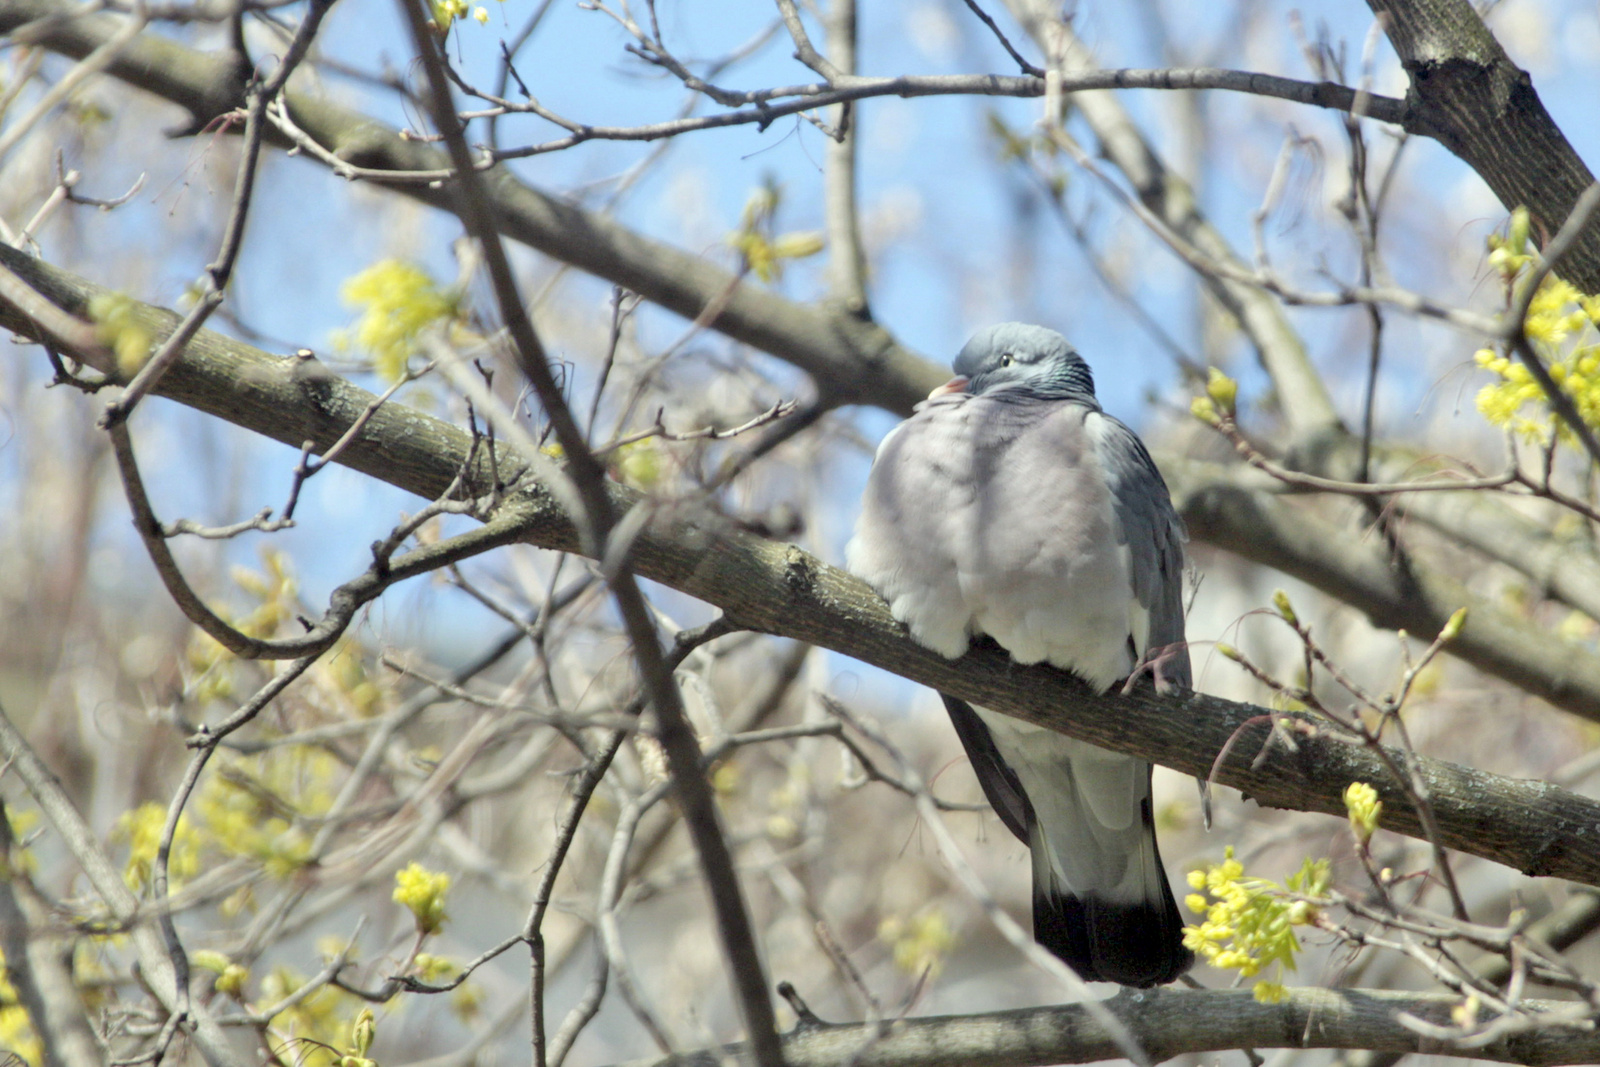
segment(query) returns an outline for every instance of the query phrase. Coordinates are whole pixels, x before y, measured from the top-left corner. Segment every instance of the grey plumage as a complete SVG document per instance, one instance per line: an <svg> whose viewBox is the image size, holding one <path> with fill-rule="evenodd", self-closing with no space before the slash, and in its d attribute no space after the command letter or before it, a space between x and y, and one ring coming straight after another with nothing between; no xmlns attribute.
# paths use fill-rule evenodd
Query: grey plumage
<svg viewBox="0 0 1600 1067"><path fill-rule="evenodd" d="M1074 672L1102 692L1165 649L1158 670L1165 680L1190 685L1182 605L1182 528L1157 470L1136 434L1100 410L1088 365L1053 331L1011 322L978 333L954 362L960 379L936 393L882 442L872 471L846 564L879 591L916 640L952 659L964 653L972 637L989 636L1021 663L1047 662ZM945 696L945 702L988 798L1007 827L1030 847L1033 856L1035 936L1086 978L1143 986L1174 980L1192 961L1181 945L1181 923L1155 844L1149 765Z"/></svg>

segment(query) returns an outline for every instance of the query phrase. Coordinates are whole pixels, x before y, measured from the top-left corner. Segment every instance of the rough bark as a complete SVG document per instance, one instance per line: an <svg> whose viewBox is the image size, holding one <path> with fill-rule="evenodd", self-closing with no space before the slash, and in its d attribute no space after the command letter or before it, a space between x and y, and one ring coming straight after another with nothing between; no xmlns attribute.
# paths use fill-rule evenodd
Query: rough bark
<svg viewBox="0 0 1600 1067"><path fill-rule="evenodd" d="M1554 236L1594 177L1542 104L1529 75L1512 61L1468 0L1369 0L1410 79L1407 101L1416 123L1429 129L1432 136L1471 167L1486 182L1507 209L1527 206L1535 237L1542 242ZM1560 274L1586 293L1600 292L1600 227L1590 226L1564 259Z"/></svg>

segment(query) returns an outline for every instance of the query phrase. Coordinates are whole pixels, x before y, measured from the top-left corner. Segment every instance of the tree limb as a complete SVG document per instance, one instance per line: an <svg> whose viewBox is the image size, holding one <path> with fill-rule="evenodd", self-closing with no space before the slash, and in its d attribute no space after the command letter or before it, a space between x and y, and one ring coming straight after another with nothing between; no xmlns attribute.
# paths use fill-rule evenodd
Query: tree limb
<svg viewBox="0 0 1600 1067"><path fill-rule="evenodd" d="M1123 1023L1155 1062L1184 1054L1246 1048L1328 1049L1351 1048L1472 1058L1522 1064L1573 1064L1594 1062L1600 1055L1600 1033L1550 1024L1484 1046L1461 1050L1408 1029L1397 1017L1403 1013L1443 1027L1456 1027L1450 1012L1461 1004L1460 996L1345 989L1291 988L1280 1004L1259 1004L1248 991L1193 990L1167 987L1136 993L1128 991L1098 1004ZM1081 1004L972 1015L916 1018L881 1024L799 1025L784 1037L784 1058L789 1067L1028 1067L1117 1059L1121 1054L1112 1034ZM738 1060L739 1045L637 1062L626 1067L717 1067ZM1572 1002L1527 1000L1521 1005L1535 1013L1573 1011Z"/></svg>
<svg viewBox="0 0 1600 1067"><path fill-rule="evenodd" d="M1291 508L1279 498L1251 487L1233 468L1162 455L1161 468L1192 537L1295 576L1364 612L1375 625L1425 636L1437 633L1456 609L1469 608L1468 618L1450 653L1574 714L1600 721L1600 665L1579 646L1517 618L1454 579L1413 558L1405 569L1397 568L1381 539L1367 544L1349 528L1336 525L1303 508Z"/></svg>
<svg viewBox="0 0 1600 1067"><path fill-rule="evenodd" d="M1513 62L1468 0L1369 0L1411 80L1406 102L1412 115L1431 129L1435 138L1479 174L1507 209L1527 206L1536 238L1542 244L1556 234L1594 178L1541 102L1528 74ZM1600 292L1600 228L1591 227L1577 239L1560 273L1585 293Z"/></svg>
<svg viewBox="0 0 1600 1067"><path fill-rule="evenodd" d="M1277 297L1261 288L1204 272L1199 276L1208 293L1240 323L1280 396L1291 438L1308 437L1341 425L1329 393ZM1140 202L1182 238L1213 260L1244 266L1221 233L1205 218L1187 181L1170 170L1148 142L1119 100L1109 92L1086 92L1073 95L1073 104L1092 128L1106 157L1126 178ZM1008 6L1043 50L1056 58L1065 77L1098 69L1092 54L1059 16L1058 8L1045 0L1008 0Z"/></svg>
<svg viewBox="0 0 1600 1067"><path fill-rule="evenodd" d="M502 166L483 175L499 228L505 236L624 288L693 321L714 304L718 310L707 325L736 340L778 356L810 374L832 403L867 402L906 414L949 374L899 345L883 328L842 311L804 307L754 285L739 283L735 275L705 259L642 236L610 220L521 183ZM194 118L185 128L199 129L212 117L232 111L245 100L245 81L231 54L207 54L146 32L118 52L107 69L111 76L186 108ZM350 164L387 172L448 169L448 156L436 147L403 138L399 132L361 113L302 93L287 90L283 95L295 125ZM117 31L121 21L109 16L68 17L56 0L0 0L0 33L71 56L85 55ZM445 211L455 209L451 192L423 183L395 182L388 187Z"/></svg>
<svg viewBox="0 0 1600 1067"><path fill-rule="evenodd" d="M795 547L755 537L697 509L674 509L671 501L659 501L632 549L636 573L722 608L734 626L791 637L844 653L940 691L1023 718L1112 750L1137 755L1202 778L1212 774L1217 753L1229 750L1213 777L1265 805L1345 816L1342 792L1351 781L1371 782L1385 804L1384 827L1421 837L1418 814L1376 754L1319 731L1297 736L1294 754L1275 744L1258 766L1255 758L1267 732L1268 710L1198 694L1160 696L1146 689L1100 697L1069 676L1045 666L1019 667L997 649L976 649L954 662L911 643L879 597L863 583ZM1436 760L1421 761L1445 845L1535 874L1600 885L1600 858L1591 830L1600 823L1600 803L1542 782L1511 779ZM331 444L371 407L372 396L309 360L275 357L203 329L160 384L157 393L282 442ZM504 453L493 468L485 456L468 465L472 438L461 429L393 402L378 409L340 456L341 464L430 499L442 492L466 467L470 492L481 492L520 473L518 457ZM579 531L549 493L537 487L522 502L526 543L578 553ZM68 312L77 314L96 288L0 246L0 261ZM26 335L35 327L14 308L0 301L0 325ZM171 327L177 316L146 307L140 314L153 335ZM609 486L618 514L642 503L640 495L619 485ZM105 361L102 353L68 352L75 358Z"/></svg>
<svg viewBox="0 0 1600 1067"><path fill-rule="evenodd" d="M1600 620L1600 561L1584 539L1560 537L1532 518L1485 493L1442 491L1396 497L1395 503L1403 513L1487 557L1512 568L1531 579L1536 589ZM1353 435L1341 430L1304 443L1286 456L1284 461L1295 470L1343 481L1354 480L1358 472L1360 441ZM1396 482L1415 478L1438 467L1438 459L1404 447L1375 445L1368 474L1376 482Z"/></svg>
<svg viewBox="0 0 1600 1067"><path fill-rule="evenodd" d="M747 285L711 263L645 238L569 203L545 196L497 170L488 189L505 233L565 262L615 282L691 319L718 305L711 327L786 360L811 374L831 403L853 400L905 414L949 373L899 346L882 328L835 310L807 307ZM1433 494L1402 505L1438 530L1529 574L1553 595L1596 616L1600 562L1580 546L1553 538L1525 517L1479 495L1465 507L1455 495ZM1348 433L1343 430L1297 336L1272 294L1213 279L1211 287L1251 336L1286 401L1310 472L1349 479L1349 474L1323 466L1319 457L1339 452ZM112 75L187 108L198 118L227 112L244 99L244 82L228 54L210 55L146 33L131 43L109 68ZM1080 93L1076 98L1111 158L1158 213L1213 255L1239 261L1200 215L1186 186L1164 166L1110 94ZM358 113L290 93L294 115L344 158L391 170L442 167L443 154L417 144ZM0 30L72 56L85 55L116 32L117 20L102 16L67 18L51 0L0 0ZM448 209L439 190L395 184L396 190ZM1089 61L1086 54L1072 60L1080 73Z"/></svg>

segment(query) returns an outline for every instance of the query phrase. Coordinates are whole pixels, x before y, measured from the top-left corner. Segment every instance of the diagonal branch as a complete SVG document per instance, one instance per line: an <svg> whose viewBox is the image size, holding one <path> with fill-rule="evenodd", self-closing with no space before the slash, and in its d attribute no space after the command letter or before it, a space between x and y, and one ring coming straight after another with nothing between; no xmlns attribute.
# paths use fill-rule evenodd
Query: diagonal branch
<svg viewBox="0 0 1600 1067"><path fill-rule="evenodd" d="M700 746L685 712L678 686L662 649L654 619L637 582L625 549L617 551L618 510L608 494L604 471L567 403L521 298L481 176L474 168L436 42L420 0L399 0L429 86L434 122L446 141L457 178L450 188L459 198L458 213L480 248L518 363L535 388L565 454L565 467L581 497L580 546L590 557L600 559L657 721L657 736L664 749L678 799L698 855L751 1048L758 1067L784 1067L774 1014L759 951L711 785L702 770Z"/></svg>
<svg viewBox="0 0 1600 1067"><path fill-rule="evenodd" d="M1441 1028L1460 1029L1450 1015L1461 1003L1460 996L1362 990L1290 989L1281 1004L1259 1004L1248 991L1190 990L1168 987L1135 994L1126 993L1094 1006L1111 1012L1157 1061L1184 1054L1253 1048L1320 1049L1369 1049L1392 1053L1422 1053L1523 1064L1576 1064L1593 1062L1600 1053L1600 1033L1577 1026L1549 1025L1504 1038L1489 1046L1458 1050L1406 1027L1399 1018L1402 1013ZM1113 1034L1082 1004L973 1015L903 1019L891 1024L812 1024L799 1026L784 1038L784 1056L790 1067L833 1067L844 1062L859 1067L1027 1067L1112 1060L1122 1055ZM739 1046L693 1051L654 1061L640 1061L627 1067L717 1067L738 1060ZM1519 1004L1536 1021L1541 1013L1570 1019L1571 1002L1525 1000Z"/></svg>
<svg viewBox="0 0 1600 1067"><path fill-rule="evenodd" d="M1589 719L1600 719L1600 666L1581 647L1526 622L1420 560L1412 559L1400 569L1381 543L1367 544L1344 528L1304 510L1287 506L1278 495L1261 491L1237 469L1164 455L1160 465L1192 537L1297 577L1364 612L1378 627L1425 635L1437 633L1457 608L1469 608L1468 620L1450 653L1566 710Z"/></svg>
<svg viewBox="0 0 1600 1067"><path fill-rule="evenodd" d="M1351 781L1368 781L1381 791L1386 828L1421 838L1422 824L1405 788L1391 780L1377 754L1314 731L1298 737L1294 755L1276 746L1257 764L1267 710L1198 694L1160 696L1147 690L1098 697L1069 676L1045 667L1018 668L1000 651L976 649L959 661L948 661L910 641L867 585L795 547L759 538L703 513L667 507L640 530L630 558L638 574L722 608L731 624L824 646L971 702L1006 712L1112 750L1137 755L1201 778L1211 774L1218 752L1229 751L1213 778L1265 805L1345 816L1343 790ZM1444 845L1528 872L1600 886L1600 858L1587 829L1600 823L1600 803L1543 782L1511 779L1436 760L1420 760ZM332 443L371 406L372 395L324 371L309 375L305 360L279 358L203 330L160 384L158 393L280 441ZM426 414L391 404L380 408L339 457L342 464L428 498L437 496L465 469L470 491L479 492L522 473L514 456L469 463L471 435ZM579 552L579 530L548 492L535 482L521 506L521 540L542 547ZM70 313L78 313L95 288L4 247L0 261ZM0 325L27 335L35 327L16 310L0 300ZM616 484L608 489L618 513L642 503L640 495ZM146 308L141 313L154 334L171 328L175 315ZM67 352L93 364L93 352ZM1368 580L1360 570L1348 580Z"/></svg>
<svg viewBox="0 0 1600 1067"><path fill-rule="evenodd" d="M715 306L710 328L788 361L813 376L833 403L868 402L905 414L948 376L896 343L886 331L844 309L808 308L746 283L706 260L641 236L609 220L527 186L499 167L484 176L502 234L638 294L693 321ZM438 173L449 168L448 156L362 114L304 94L284 94L294 126L335 158L382 182L382 172L396 172L388 188L445 210L454 210L454 200L436 182L403 181L404 172ZM130 42L108 67L109 74L191 110L196 130L210 118L243 105L245 86L229 57L208 55L148 33ZM1356 105L1358 93L1348 87L1227 70L1101 70L1087 67L1067 73L1066 89L1224 89L1283 98L1342 112ZM803 102L806 109L883 95L912 96L954 92L1038 96L1045 90L1040 78L957 75L922 78L866 78L842 75L837 85L793 87L793 91L817 91ZM120 21L106 16L63 17L53 0L0 0L0 34L29 23L28 40L64 54L81 57L116 32ZM1260 318L1267 294L1250 295L1241 288L1223 301L1244 321ZM1400 102L1362 95L1367 114L1397 122L1402 116ZM1331 409L1316 408L1314 391L1305 385L1310 422L1319 426L1332 420ZM1259 334L1274 333L1272 352L1293 352L1265 318ZM764 102L741 121L771 121L774 106ZM1177 179L1164 171L1149 178L1154 185ZM1280 371L1280 388L1288 389L1291 368ZM1078 100L1111 99L1104 94L1078 94Z"/></svg>
<svg viewBox="0 0 1600 1067"><path fill-rule="evenodd" d="M1244 265L1224 236L1204 215L1189 184L1170 169L1146 139L1120 101L1108 92L1075 93L1074 106L1093 130L1102 153L1127 179L1140 204L1184 241L1212 261L1243 269ZM1309 439L1341 426L1330 394L1278 299L1271 293L1219 271L1202 271L1200 276L1207 292L1237 320L1251 341L1282 402L1291 436L1297 440ZM1014 15L1046 53L1056 57L1064 79L1098 69L1092 54L1059 16L1058 7L1043 0L1006 0Z"/></svg>
<svg viewBox="0 0 1600 1067"><path fill-rule="evenodd" d="M1529 210L1535 236L1542 245L1563 226L1594 177L1545 108L1527 72L1517 67L1490 31L1470 0L1369 0L1411 81L1406 103L1410 112L1436 132L1432 136L1479 174L1508 210L1524 205ZM1590 228L1577 239L1561 274L1586 293L1600 292L1600 228Z"/></svg>
<svg viewBox="0 0 1600 1067"><path fill-rule="evenodd" d="M500 233L583 271L612 282L692 321L714 308L706 326L794 364L814 378L832 403L869 402L907 413L949 374L901 346L881 327L841 311L806 307L739 280L734 274L700 257L642 236L606 218L524 184L499 166L484 177ZM146 32L129 43L106 68L111 75L188 109L196 117L195 130L213 117L233 111L245 98L245 80L228 55L208 54ZM350 164L385 171L433 171L450 166L445 152L412 139L360 112L291 90L281 96L297 128ZM117 30L121 21L107 16L66 17L54 0L0 0L0 35L29 24L28 41L69 56L85 55ZM451 191L426 183L395 182L391 189L447 211L457 206Z"/></svg>

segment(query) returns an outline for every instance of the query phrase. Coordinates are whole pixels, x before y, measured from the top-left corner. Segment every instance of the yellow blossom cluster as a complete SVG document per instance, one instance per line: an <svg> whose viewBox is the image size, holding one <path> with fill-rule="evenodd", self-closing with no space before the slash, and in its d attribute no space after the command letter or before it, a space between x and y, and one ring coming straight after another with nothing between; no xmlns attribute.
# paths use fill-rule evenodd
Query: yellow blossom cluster
<svg viewBox="0 0 1600 1067"><path fill-rule="evenodd" d="M907 973L920 977L926 973L930 977L938 973L945 958L955 943L955 937L945 913L937 907L931 907L908 919L892 916L881 921L878 932L879 939L890 945L897 966Z"/></svg>
<svg viewBox="0 0 1600 1067"><path fill-rule="evenodd" d="M431 871L414 862L396 873L396 885L392 899L412 910L419 933L426 935L438 932L447 918L444 908L445 898L452 880L448 874Z"/></svg>
<svg viewBox="0 0 1600 1067"><path fill-rule="evenodd" d="M362 646L359 642L347 636L339 639L331 650L315 666L313 676L321 687L333 697L336 702L360 718L369 718L383 712L386 691L368 669Z"/></svg>
<svg viewBox="0 0 1600 1067"><path fill-rule="evenodd" d="M433 0L432 7L434 29L441 35L446 34L456 20L469 17L469 6L466 0ZM487 8L480 6L470 8L470 16L481 25L486 25L490 18Z"/></svg>
<svg viewBox="0 0 1600 1067"><path fill-rule="evenodd" d="M4 976L3 957L0 957L0 1047L15 1054L31 1066L43 1063L44 1048L31 1025L27 1012L22 1006L15 989Z"/></svg>
<svg viewBox="0 0 1600 1067"><path fill-rule="evenodd" d="M309 859L311 842L299 823L325 814L331 805L343 765L331 753L310 746L293 745L272 748L260 754L242 758L226 758L202 786L194 805L203 843L229 856L254 860L273 878L287 878L301 870ZM228 901L230 909L248 904L244 897Z"/></svg>
<svg viewBox="0 0 1600 1067"><path fill-rule="evenodd" d="M90 298L87 309L89 319L95 324L97 340L111 348L116 358L118 368L124 377L130 378L142 368L154 345L154 338L148 326L141 320L138 303L123 292L105 292Z"/></svg>
<svg viewBox="0 0 1600 1067"><path fill-rule="evenodd" d="M255 571L242 567L232 568L231 578L239 589L256 602L256 606L241 617L234 618L225 608L215 608L216 613L237 630L251 637L266 639L276 636L281 626L295 617L298 611L298 585L288 558L284 553L269 550L263 553L263 571ZM235 693L235 671L238 665L237 657L205 632L195 627L186 654L193 699L201 703L232 698Z"/></svg>
<svg viewBox="0 0 1600 1067"><path fill-rule="evenodd" d="M1224 418L1232 420L1236 413L1238 383L1214 366L1209 368L1206 396L1193 398L1190 412L1207 425L1219 426Z"/></svg>
<svg viewBox="0 0 1600 1067"><path fill-rule="evenodd" d="M214 973L213 988L218 992L243 1002L245 987L249 977L248 968L234 962L223 953L213 950L198 950L190 953L190 961L196 968Z"/></svg>
<svg viewBox="0 0 1600 1067"><path fill-rule="evenodd" d="M330 1050L351 1032L353 1019L347 1013L357 1002L354 997L326 983L271 1018L269 1025L277 1034L288 1038L321 1045ZM303 987L308 979L286 965L272 968L262 979L258 996L252 1006L252 1010L259 1011L284 1002Z"/></svg>
<svg viewBox="0 0 1600 1067"><path fill-rule="evenodd" d="M1530 302L1523 328L1530 345L1549 371L1551 378L1571 397L1584 423L1600 429L1600 296L1587 295L1553 274L1546 275ZM1531 443L1548 445L1553 432L1569 444L1575 440L1573 433L1551 409L1541 387L1525 364L1508 353L1486 348L1475 353L1475 362L1498 379L1480 389L1476 399L1478 410L1493 425L1505 427ZM1489 262L1501 275L1509 292L1516 292L1520 280L1536 259L1527 244L1527 213L1521 208L1514 212L1505 238L1491 236Z"/></svg>
<svg viewBox="0 0 1600 1067"><path fill-rule="evenodd" d="M776 235L772 231L781 197L780 188L770 180L750 195L744 208L740 228L726 239L740 253L746 267L764 282L772 282L781 276L785 261L813 256L825 248L824 235L815 231L799 231Z"/></svg>
<svg viewBox="0 0 1600 1067"><path fill-rule="evenodd" d="M129 841L129 858L124 873L125 883L136 892L142 892L151 885L159 845L167 814L166 808L159 803L147 802L119 817L115 836ZM174 889L200 872L201 837L186 814L179 816L168 858L168 885Z"/></svg>
<svg viewBox="0 0 1600 1067"><path fill-rule="evenodd" d="M340 289L343 301L360 312L354 327L335 336L336 347L361 349L371 355L376 372L387 381L398 381L406 374L409 360L422 333L434 324L457 319L464 313L461 293L441 288L429 274L416 265L395 259L384 259L348 279ZM450 0L452 12L457 3L464 15L467 6L460 0Z"/></svg>
<svg viewBox="0 0 1600 1067"><path fill-rule="evenodd" d="M19 809L15 807L6 807L6 813L15 849L9 856L0 857L0 874L7 875L13 870L32 875L38 868L37 860L30 848L33 832L40 822L40 813L34 809Z"/></svg>
<svg viewBox="0 0 1600 1067"><path fill-rule="evenodd" d="M1248 877L1229 846L1223 862L1192 871L1187 879L1194 892L1185 897L1188 908L1205 917L1199 925L1185 927L1184 944L1212 966L1238 971L1243 978L1255 978L1266 966L1277 965L1275 978L1255 981L1252 991L1259 1002L1278 1002L1286 994L1281 977L1296 968L1295 957L1301 946L1293 927L1313 924L1318 916L1316 900L1326 894L1330 875L1328 860L1306 860L1284 887L1262 878Z"/></svg>
<svg viewBox="0 0 1600 1067"><path fill-rule="evenodd" d="M798 762L791 765L788 776L784 784L771 792L768 799L770 813L767 818L766 829L769 836L782 841L793 841L799 838L805 816L805 805L810 793L810 778L808 765Z"/></svg>
<svg viewBox="0 0 1600 1067"><path fill-rule="evenodd" d="M412 965L412 972L416 978L433 985L441 985L454 979L461 969L447 958L423 952L415 955ZM468 981L456 986L450 997L450 1010L464 1023L470 1024L480 1013L483 1005L483 995L474 983Z"/></svg>
<svg viewBox="0 0 1600 1067"><path fill-rule="evenodd" d="M1352 830L1361 845L1366 846L1377 827L1383 806L1375 787L1363 782L1351 782L1343 796Z"/></svg>

